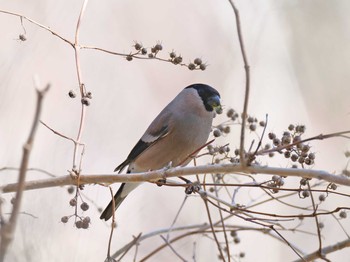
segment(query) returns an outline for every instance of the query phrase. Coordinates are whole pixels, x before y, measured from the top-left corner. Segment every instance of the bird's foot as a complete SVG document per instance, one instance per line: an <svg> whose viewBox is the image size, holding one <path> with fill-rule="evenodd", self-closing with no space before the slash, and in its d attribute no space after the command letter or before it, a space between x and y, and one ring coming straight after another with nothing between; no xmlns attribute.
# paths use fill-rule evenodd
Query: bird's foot
<svg viewBox="0 0 350 262"><path fill-rule="evenodd" d="M164 169L167 170L171 168L172 168L172 161L170 161Z"/></svg>
<svg viewBox="0 0 350 262"><path fill-rule="evenodd" d="M165 184L166 184L166 178L163 178L156 181L157 186L161 187L162 186Z"/></svg>
<svg viewBox="0 0 350 262"><path fill-rule="evenodd" d="M166 166L162 169L163 173L163 178L158 180L156 183L159 187L165 184L166 182L166 174L165 174L167 170L170 170L168 169L172 168L172 161L171 161L166 165L168 166Z"/></svg>
<svg viewBox="0 0 350 262"><path fill-rule="evenodd" d="M197 182L192 182L189 180L188 179L186 183L189 185L185 188L185 193L188 194L190 194L198 192L201 188L200 183L196 181Z"/></svg>
<svg viewBox="0 0 350 262"><path fill-rule="evenodd" d="M76 180L78 179L80 174L79 175L78 169L77 171L74 167L72 170L68 170L68 172L72 179Z"/></svg>

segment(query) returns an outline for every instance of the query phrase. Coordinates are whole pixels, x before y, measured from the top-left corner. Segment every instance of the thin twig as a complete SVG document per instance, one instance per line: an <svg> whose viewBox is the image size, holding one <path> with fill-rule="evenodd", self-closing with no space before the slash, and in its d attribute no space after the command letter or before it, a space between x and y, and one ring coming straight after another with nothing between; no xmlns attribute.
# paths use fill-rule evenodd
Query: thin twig
<svg viewBox="0 0 350 262"><path fill-rule="evenodd" d="M53 177L57 177L57 176L43 169L39 168L27 168L27 171L34 171L39 172L45 174L50 177L55 178ZM0 172L3 171L8 171L6 170L14 171L18 171L21 169L17 167L2 167L4 168L0 168Z"/></svg>
<svg viewBox="0 0 350 262"><path fill-rule="evenodd" d="M1 228L0 233L1 240L0 247L0 262L4 261L7 249L13 238L14 233L16 226L18 215L20 211L20 207L22 199L23 192L25 187L25 179L30 157L31 151L33 147L35 135L37 130L42 109L42 103L45 95L51 86L49 84L41 91L37 90L37 99L36 110L30 133L28 138L26 142L23 147L23 152L19 174L18 182L15 190L16 194L11 215L8 222L4 224Z"/></svg>
<svg viewBox="0 0 350 262"><path fill-rule="evenodd" d="M317 233L319 245L319 252L320 258L321 258L326 261L330 261L327 258L326 259L322 253L322 239L321 232L319 224L318 216L316 215L314 216L316 228L317 229ZM311 200L314 213L312 214L316 214L317 212L317 207L314 200L313 193L311 192L311 188L309 182L310 181L307 181L308 191L309 191Z"/></svg>
<svg viewBox="0 0 350 262"><path fill-rule="evenodd" d="M273 149L265 150L263 149L256 152L256 155L260 155L267 154L273 152L280 151L284 149L292 147L292 146L300 144L314 140L322 140L337 137L343 137L344 134L348 134L350 133L350 129L345 131L338 132L326 134L325 135L321 134L305 139L293 143L287 144L289 145L284 145L272 148Z"/></svg>
<svg viewBox="0 0 350 262"><path fill-rule="evenodd" d="M346 239L346 240L339 242L333 245L328 246L323 248L322 249L321 253L324 255L329 254L342 249L345 248L350 247L350 239ZM320 252L321 251L317 250L314 252L304 256L303 259L295 260L294 262L310 261L314 261L315 259L320 258Z"/></svg>
<svg viewBox="0 0 350 262"><path fill-rule="evenodd" d="M47 124L40 120L40 123L43 125L55 134L61 137L71 141L75 144L81 145L85 145L84 144L77 141L72 138L68 137L69 136L64 135L61 133L48 126Z"/></svg>
<svg viewBox="0 0 350 262"><path fill-rule="evenodd" d="M236 21L236 28L240 46L242 56L244 65L245 73L245 81L246 79L245 88L245 93L243 110L242 117L241 131L240 138L240 162L244 167L247 163L244 155L244 151L245 145L244 146L245 138L245 132L247 116L248 108L249 97L250 87L250 66L249 66L244 44L241 26L239 11L235 5L232 0L228 0L234 12Z"/></svg>
<svg viewBox="0 0 350 262"><path fill-rule="evenodd" d="M222 221L221 224L223 229L225 242L226 246L227 255L228 259L228 262L232 261L231 260L231 257L229 244L227 236L226 228L225 224L223 220L223 214L221 209L218 209L221 221ZM219 197L218 194L217 186L214 187L215 195L217 197ZM218 206L220 206L220 202L217 202ZM214 176L213 179L214 181Z"/></svg>
<svg viewBox="0 0 350 262"><path fill-rule="evenodd" d="M164 241L167 245L173 252L178 258L184 262L187 262L187 260L182 257L172 246L164 236L160 235L160 236Z"/></svg>
<svg viewBox="0 0 350 262"><path fill-rule="evenodd" d="M110 250L113 234L114 229L115 225L115 212L113 212L112 217L111 227L109 239L108 243L107 254L107 259L110 259L111 255L110 254ZM109 186L109 188L112 200L112 206L115 206L114 199L114 194L111 186Z"/></svg>
<svg viewBox="0 0 350 262"><path fill-rule="evenodd" d="M13 12L2 10L0 10L0 13L3 13L8 14L14 16L21 17L19 18L24 19L30 22L47 31L48 31L54 35L59 38L73 47L74 44L70 41L59 34L53 30L49 27L41 24L32 19L20 14ZM23 27L23 24L22 25Z"/></svg>
<svg viewBox="0 0 350 262"><path fill-rule="evenodd" d="M82 99L84 98L85 94L85 86L82 80L82 75L80 63L80 55L79 57L80 51L79 40L80 28L83 17L87 6L88 0L84 0L79 16L76 27L75 35L74 48L75 56L75 60L77 75L81 98ZM75 170L76 172L77 167L78 143L80 143L84 127L85 122L85 118L86 106L84 103L81 103L81 110L79 126L77 137L75 141L78 142L74 144L73 163L73 170ZM79 166L78 175L80 175L81 170L81 164L82 158L81 156Z"/></svg>
<svg viewBox="0 0 350 262"><path fill-rule="evenodd" d="M187 199L188 199L188 195L185 195L185 197L181 204L181 205L170 227L168 232L167 233L166 240L168 241L173 228L174 228L174 226L185 204Z"/></svg>
<svg viewBox="0 0 350 262"><path fill-rule="evenodd" d="M205 205L208 219L209 220L209 224L211 228L211 231L218 249L220 256L222 260L222 261L226 261L225 257L222 250L220 243L216 235L213 224L212 220L208 203L207 195L205 194L201 194L201 196ZM221 223L223 223L222 218L221 219Z"/></svg>

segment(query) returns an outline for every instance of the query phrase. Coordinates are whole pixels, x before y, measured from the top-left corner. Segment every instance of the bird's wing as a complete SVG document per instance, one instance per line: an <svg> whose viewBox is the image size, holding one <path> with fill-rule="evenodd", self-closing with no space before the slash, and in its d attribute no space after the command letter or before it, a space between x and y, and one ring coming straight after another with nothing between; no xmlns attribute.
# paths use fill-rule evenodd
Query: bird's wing
<svg viewBox="0 0 350 262"><path fill-rule="evenodd" d="M164 109L153 121L148 128L144 134L131 151L126 160L117 167L114 171L119 171L119 173L128 165L147 149L157 143L161 139L168 135L171 129L171 123L170 118L171 114Z"/></svg>

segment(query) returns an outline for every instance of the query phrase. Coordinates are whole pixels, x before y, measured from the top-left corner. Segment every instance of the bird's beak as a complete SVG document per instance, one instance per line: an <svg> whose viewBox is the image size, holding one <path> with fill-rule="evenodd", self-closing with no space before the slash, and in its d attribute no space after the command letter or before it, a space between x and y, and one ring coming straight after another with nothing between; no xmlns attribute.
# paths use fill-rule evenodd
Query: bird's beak
<svg viewBox="0 0 350 262"><path fill-rule="evenodd" d="M221 108L220 97L216 95L214 96L213 96L208 99L208 103L217 113L222 112L222 106Z"/></svg>

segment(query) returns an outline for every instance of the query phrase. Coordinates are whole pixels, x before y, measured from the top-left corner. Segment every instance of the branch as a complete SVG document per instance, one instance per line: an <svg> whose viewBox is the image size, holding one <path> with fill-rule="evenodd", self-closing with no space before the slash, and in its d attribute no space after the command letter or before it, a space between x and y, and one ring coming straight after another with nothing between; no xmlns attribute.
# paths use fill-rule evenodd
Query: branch
<svg viewBox="0 0 350 262"><path fill-rule="evenodd" d="M239 11L235 5L232 0L228 0L235 14L237 32L241 51L242 56L244 64L245 74L246 79L244 103L242 117L242 121L240 139L240 161L243 166L247 165L245 159L244 154L244 149L245 131L247 115L250 87L250 66L249 66L246 54L245 49L243 38L241 30L241 24L240 20Z"/></svg>
<svg viewBox="0 0 350 262"><path fill-rule="evenodd" d="M74 44L75 60L77 75L80 92L82 101L83 101L84 96L85 97L86 90L85 92L85 86L82 80L82 76L80 64L80 54L79 37L81 22L83 18L86 8L88 1L89 0L84 0L83 5L80 12L76 27ZM79 174L80 174L82 162L82 156L80 159L79 168L78 170L77 169L78 142L79 144L82 136L85 120L86 105L82 102L81 106L81 110L79 126L76 142L74 145L73 160L73 166L72 171L78 171L78 175Z"/></svg>
<svg viewBox="0 0 350 262"><path fill-rule="evenodd" d="M346 186L350 186L350 179L341 175L334 175L322 170L310 170L290 168L264 167L256 165L248 166L244 167L238 164L220 164L216 165L207 165L192 167L180 167L168 169L163 169L147 172L128 174L102 174L80 175L79 184L117 183L126 182L136 182L155 181L170 177L187 176L195 174L209 174L213 173L230 174L234 173L247 174L261 174L285 176L320 179L328 182ZM76 185L77 181L69 175L53 178L28 181L24 184L24 190L29 190L70 185ZM16 183L1 186L0 189L5 193L15 192L18 186L19 185Z"/></svg>
<svg viewBox="0 0 350 262"><path fill-rule="evenodd" d="M3 13L8 14L14 16L21 17L19 18L24 19L34 24L47 31L48 31L54 35L67 43L73 47L74 47L74 44L70 41L54 31L49 27L41 24L32 19L20 14L3 10L0 10L0 13Z"/></svg>
<svg viewBox="0 0 350 262"><path fill-rule="evenodd" d="M42 108L42 103L44 96L49 89L50 85L47 85L45 89L41 91L37 90L37 102L35 115L30 133L26 143L24 144L23 148L23 152L21 164L19 174L18 182L12 191L17 193L13 204L13 208L8 223L5 223L1 228L0 235L1 239L0 248L0 261L3 262L9 245L12 241L20 208L23 192L25 189L25 179L26 173L28 166L30 155L32 149L37 128L39 124L39 120Z"/></svg>
<svg viewBox="0 0 350 262"><path fill-rule="evenodd" d="M332 245L322 248L321 253L322 251L322 255L325 255L342 249L348 247L350 247L350 239L346 239L346 240L340 242L333 245ZM320 251L318 248L318 250L314 252L303 257L304 260L298 259L300 260L296 260L293 262L300 262L305 260L308 261L312 261L318 258L320 258Z"/></svg>

